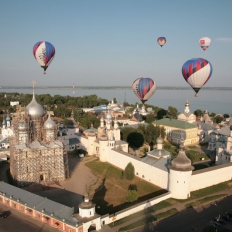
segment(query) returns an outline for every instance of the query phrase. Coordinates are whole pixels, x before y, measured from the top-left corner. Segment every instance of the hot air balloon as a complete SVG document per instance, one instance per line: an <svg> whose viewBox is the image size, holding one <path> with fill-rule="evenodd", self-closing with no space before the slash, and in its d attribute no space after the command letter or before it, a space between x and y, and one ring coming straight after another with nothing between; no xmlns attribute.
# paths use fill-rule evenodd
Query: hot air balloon
<svg viewBox="0 0 232 232"><path fill-rule="evenodd" d="M143 104L153 95L156 89L156 83L150 78L146 78L140 77L135 80L132 85L133 90L137 97L141 100Z"/></svg>
<svg viewBox="0 0 232 232"><path fill-rule="evenodd" d="M50 43L45 41L40 41L35 44L33 48L33 54L35 58L39 64L44 70L44 74L46 74L46 70L52 61L55 55L55 50L54 46Z"/></svg>
<svg viewBox="0 0 232 232"><path fill-rule="evenodd" d="M204 85L205 85L210 78L212 74L213 69L211 63L208 61L202 58L194 58L185 62L182 67L182 74L187 83L191 86L196 93L195 96L196 97L199 95L197 94L202 87Z"/></svg>
<svg viewBox="0 0 232 232"><path fill-rule="evenodd" d="M166 38L164 37L159 37L157 40L158 44L162 47L166 42Z"/></svg>
<svg viewBox="0 0 232 232"><path fill-rule="evenodd" d="M201 47L204 51L209 47L211 43L211 39L208 37L202 37L199 41L199 43Z"/></svg>

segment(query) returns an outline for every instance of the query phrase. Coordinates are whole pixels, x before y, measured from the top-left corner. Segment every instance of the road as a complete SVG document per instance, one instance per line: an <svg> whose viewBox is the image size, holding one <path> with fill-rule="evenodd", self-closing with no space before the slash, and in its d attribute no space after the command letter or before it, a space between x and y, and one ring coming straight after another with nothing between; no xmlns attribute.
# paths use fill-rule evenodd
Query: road
<svg viewBox="0 0 232 232"><path fill-rule="evenodd" d="M151 223L145 226L132 230L129 231L131 232L169 232L173 231L184 232L189 232L193 231L198 232L202 232L204 228L208 225L211 220L220 214L221 216L227 212L232 210L232 196L229 196L220 201L217 202L217 206L214 205L214 203L209 204L205 205L202 207L198 207L197 209L185 210L173 216L155 223Z"/></svg>

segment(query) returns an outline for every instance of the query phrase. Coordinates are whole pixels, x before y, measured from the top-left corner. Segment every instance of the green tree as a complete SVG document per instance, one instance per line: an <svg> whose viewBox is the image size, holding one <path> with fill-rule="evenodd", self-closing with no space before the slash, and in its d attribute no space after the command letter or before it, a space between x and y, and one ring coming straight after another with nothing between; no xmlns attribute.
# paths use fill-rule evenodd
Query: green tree
<svg viewBox="0 0 232 232"><path fill-rule="evenodd" d="M219 115L218 115L214 117L213 120L214 122L218 124L219 122L220 124L223 119L223 117Z"/></svg>
<svg viewBox="0 0 232 232"><path fill-rule="evenodd" d="M167 115L167 111L163 109L160 109L157 113L157 118L160 119L165 118L163 117Z"/></svg>
<svg viewBox="0 0 232 232"><path fill-rule="evenodd" d="M170 118L177 118L178 112L178 111L175 107L169 106L168 108L168 112L167 116Z"/></svg>
<svg viewBox="0 0 232 232"><path fill-rule="evenodd" d="M146 115L145 119L146 123L150 124L151 123L154 121L155 121L155 116L153 114L150 114Z"/></svg>
<svg viewBox="0 0 232 232"><path fill-rule="evenodd" d="M127 138L127 142L128 142L130 147L137 148L141 147L144 143L144 137L142 133L137 132L133 132L129 134Z"/></svg>
<svg viewBox="0 0 232 232"><path fill-rule="evenodd" d="M222 116L225 118L229 118L230 117L229 114L226 113Z"/></svg>
<svg viewBox="0 0 232 232"><path fill-rule="evenodd" d="M131 162L129 163L128 163L126 167L124 173L125 171L125 176L127 180L133 180L135 176L135 171L134 167Z"/></svg>
<svg viewBox="0 0 232 232"><path fill-rule="evenodd" d="M126 198L127 203L128 202L133 202L137 200L138 198L138 192L135 190L128 190Z"/></svg>
<svg viewBox="0 0 232 232"><path fill-rule="evenodd" d="M213 117L217 114L213 112L208 116Z"/></svg>
<svg viewBox="0 0 232 232"><path fill-rule="evenodd" d="M203 115L203 111L200 109L198 109L194 111L194 115L198 116L202 116Z"/></svg>

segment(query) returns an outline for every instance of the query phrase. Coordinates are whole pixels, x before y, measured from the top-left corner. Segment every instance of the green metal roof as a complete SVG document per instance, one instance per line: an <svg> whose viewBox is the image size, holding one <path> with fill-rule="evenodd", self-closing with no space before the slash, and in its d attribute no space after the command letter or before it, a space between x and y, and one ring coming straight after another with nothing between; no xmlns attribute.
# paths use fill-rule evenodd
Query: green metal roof
<svg viewBox="0 0 232 232"><path fill-rule="evenodd" d="M172 127L186 129L197 128L197 126L193 124L183 121L175 119L167 118L163 118L163 119L156 121L153 122L153 124L163 125Z"/></svg>

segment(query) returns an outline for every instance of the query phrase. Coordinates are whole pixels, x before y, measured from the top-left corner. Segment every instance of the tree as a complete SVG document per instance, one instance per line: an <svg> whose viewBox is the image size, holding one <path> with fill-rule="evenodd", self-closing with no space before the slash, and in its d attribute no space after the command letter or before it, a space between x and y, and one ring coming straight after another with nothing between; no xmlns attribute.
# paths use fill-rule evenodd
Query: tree
<svg viewBox="0 0 232 232"><path fill-rule="evenodd" d="M219 115L218 115L213 118L214 122L218 124L219 122L220 124L223 119L223 117Z"/></svg>
<svg viewBox="0 0 232 232"><path fill-rule="evenodd" d="M155 121L155 116L153 114L149 114L145 116L147 117L145 119L146 123L150 124L151 123L154 121Z"/></svg>
<svg viewBox="0 0 232 232"><path fill-rule="evenodd" d="M135 190L128 190L126 198L127 202L133 202L137 200L138 198L138 192Z"/></svg>
<svg viewBox="0 0 232 232"><path fill-rule="evenodd" d="M194 115L198 116L202 116L203 115L203 111L200 109L198 109L194 111Z"/></svg>
<svg viewBox="0 0 232 232"><path fill-rule="evenodd" d="M222 116L225 118L229 118L230 117L229 114L226 113Z"/></svg>
<svg viewBox="0 0 232 232"><path fill-rule="evenodd" d="M129 163L128 163L126 167L124 173L125 171L125 176L127 180L133 180L135 176L135 171L134 167L131 162Z"/></svg>
<svg viewBox="0 0 232 232"><path fill-rule="evenodd" d="M129 134L127 138L127 142L128 142L130 147L138 148L142 146L144 143L144 137L142 133L137 132L133 132Z"/></svg>
<svg viewBox="0 0 232 232"><path fill-rule="evenodd" d="M217 114L213 112L208 116L213 117Z"/></svg>
<svg viewBox="0 0 232 232"><path fill-rule="evenodd" d="M178 112L178 111L175 107L169 106L168 108L168 112L167 116L170 118L177 118Z"/></svg>
<svg viewBox="0 0 232 232"><path fill-rule="evenodd" d="M167 111L163 109L160 109L157 113L157 117L158 119L162 119L163 117L167 115Z"/></svg>

